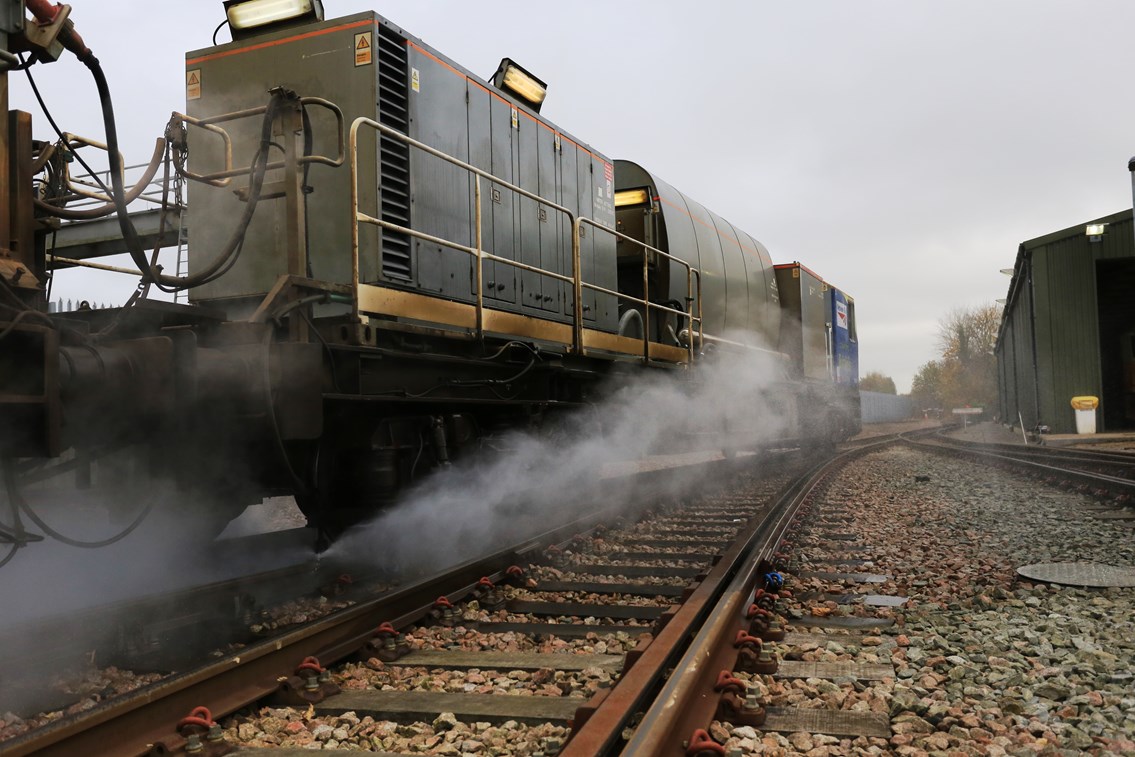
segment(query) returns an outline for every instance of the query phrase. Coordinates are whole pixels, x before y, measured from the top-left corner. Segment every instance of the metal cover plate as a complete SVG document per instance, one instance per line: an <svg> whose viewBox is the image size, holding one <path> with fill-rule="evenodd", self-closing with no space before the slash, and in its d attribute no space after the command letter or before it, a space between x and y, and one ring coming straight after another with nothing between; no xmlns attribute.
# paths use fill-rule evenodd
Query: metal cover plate
<svg viewBox="0 0 1135 757"><path fill-rule="evenodd" d="M906 597L890 595L874 595L871 594L863 596L863 601L865 605L883 607L899 607L903 605L908 601Z"/></svg>
<svg viewBox="0 0 1135 757"><path fill-rule="evenodd" d="M800 571L796 576L800 578L818 578L833 581L843 581L861 583L884 583L889 580L889 576L879 574L861 573L846 573L823 571Z"/></svg>
<svg viewBox="0 0 1135 757"><path fill-rule="evenodd" d="M1065 585L1099 587L1135 587L1135 567L1120 567L1094 563L1041 563L1023 566L1017 569L1018 574L1026 578Z"/></svg>
<svg viewBox="0 0 1135 757"><path fill-rule="evenodd" d="M890 664L864 664L849 662L828 662L781 660L774 676L781 678L818 678L830 680L838 678L853 678L857 680L879 680L895 676L895 669Z"/></svg>
<svg viewBox="0 0 1135 757"><path fill-rule="evenodd" d="M853 630L861 630L891 627L895 621L891 618L874 618L854 616L844 616L826 617L806 616L801 618L788 619L789 626L805 627L835 628Z"/></svg>
<svg viewBox="0 0 1135 757"><path fill-rule="evenodd" d="M891 734L889 718L884 713L870 713L816 709L769 707L767 711L767 717L762 730L792 733L801 731L839 736L889 738Z"/></svg>

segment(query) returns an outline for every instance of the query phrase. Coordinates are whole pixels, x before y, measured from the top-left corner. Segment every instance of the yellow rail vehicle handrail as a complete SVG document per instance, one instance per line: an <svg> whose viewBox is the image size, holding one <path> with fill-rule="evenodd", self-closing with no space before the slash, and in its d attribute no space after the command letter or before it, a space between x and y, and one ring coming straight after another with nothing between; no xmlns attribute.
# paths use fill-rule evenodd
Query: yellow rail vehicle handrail
<svg viewBox="0 0 1135 757"><path fill-rule="evenodd" d="M472 257L475 268L475 327L477 339L484 336L483 262L489 260L570 284L573 292L572 351L584 355L584 322L582 306L583 288L641 305L645 318L642 333L642 352L644 362L650 359L648 316L652 310L666 312L688 321L687 361L693 361L701 335L701 272L682 260L585 217L578 217L569 209L493 175L464 161L449 155L369 118L361 117L352 122L348 143L351 176L352 246L352 289L354 293L353 316L357 321L360 317L359 289L360 285L360 224L369 224L468 254ZM474 245L470 246L438 237L365 214L359 210L359 175L358 164L359 130L365 126L380 134L402 142L470 173L474 179ZM481 178L564 215L572 225L572 272L570 276L500 256L484 250L482 232L482 201ZM644 293L649 292L649 258L652 253L680 265L686 270L688 303L697 303L697 315L583 281L581 261L581 230L584 224L642 248Z"/></svg>

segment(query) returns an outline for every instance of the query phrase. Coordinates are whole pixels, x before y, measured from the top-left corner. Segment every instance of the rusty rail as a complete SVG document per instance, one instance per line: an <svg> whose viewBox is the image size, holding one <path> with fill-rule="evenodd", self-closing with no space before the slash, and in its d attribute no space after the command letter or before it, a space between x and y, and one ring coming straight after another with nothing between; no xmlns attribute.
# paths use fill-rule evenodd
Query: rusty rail
<svg viewBox="0 0 1135 757"><path fill-rule="evenodd" d="M647 709L633 735L621 754L686 756L686 746L695 730L707 728L717 709L720 697L713 689L722 671L733 671L739 654L732 644L738 632L750 626L744 614L754 595L759 576L770 568L772 555L800 506L830 475L852 459L896 440L886 437L872 444L849 450L816 465L787 488L763 520L750 526L717 564L705 580L662 629L649 647L606 697L601 708L574 733L560 757L578 757L614 753L635 713ZM661 692L651 696L660 685Z"/></svg>

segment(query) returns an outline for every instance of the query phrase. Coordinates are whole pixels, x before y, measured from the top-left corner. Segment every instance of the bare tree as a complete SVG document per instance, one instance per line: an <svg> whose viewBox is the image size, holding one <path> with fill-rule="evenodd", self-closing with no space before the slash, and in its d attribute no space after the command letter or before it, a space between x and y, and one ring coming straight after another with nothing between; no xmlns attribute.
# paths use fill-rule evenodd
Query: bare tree
<svg viewBox="0 0 1135 757"><path fill-rule="evenodd" d="M918 404L924 407L990 407L995 404L997 391L996 363L993 351L1000 321L1000 307L991 304L967 309L961 308L953 310L940 320L937 345L940 351L940 359L923 365L912 383L912 392Z"/></svg>
<svg viewBox="0 0 1135 757"><path fill-rule="evenodd" d="M992 304L965 310L954 310L940 324L939 338L945 368L943 386L944 399L954 408L965 405L989 407L995 405L997 390L997 376L994 349L1000 318L1000 308Z"/></svg>

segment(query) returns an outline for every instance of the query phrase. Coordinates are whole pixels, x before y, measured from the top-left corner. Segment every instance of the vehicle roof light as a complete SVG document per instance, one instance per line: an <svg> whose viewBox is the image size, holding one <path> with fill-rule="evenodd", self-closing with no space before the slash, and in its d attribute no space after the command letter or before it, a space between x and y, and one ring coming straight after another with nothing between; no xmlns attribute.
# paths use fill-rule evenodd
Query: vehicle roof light
<svg viewBox="0 0 1135 757"><path fill-rule="evenodd" d="M650 198L649 192L647 188L637 188L633 189L615 191L614 200L615 207L620 207L634 205L646 204Z"/></svg>
<svg viewBox="0 0 1135 757"><path fill-rule="evenodd" d="M226 0L224 4L228 21L233 32L254 29L282 22L311 21L322 21L324 16L321 0Z"/></svg>
<svg viewBox="0 0 1135 757"><path fill-rule="evenodd" d="M547 85L510 59L504 58L493 77L493 85L500 89L506 90L528 102L534 111L538 112L546 96Z"/></svg>

